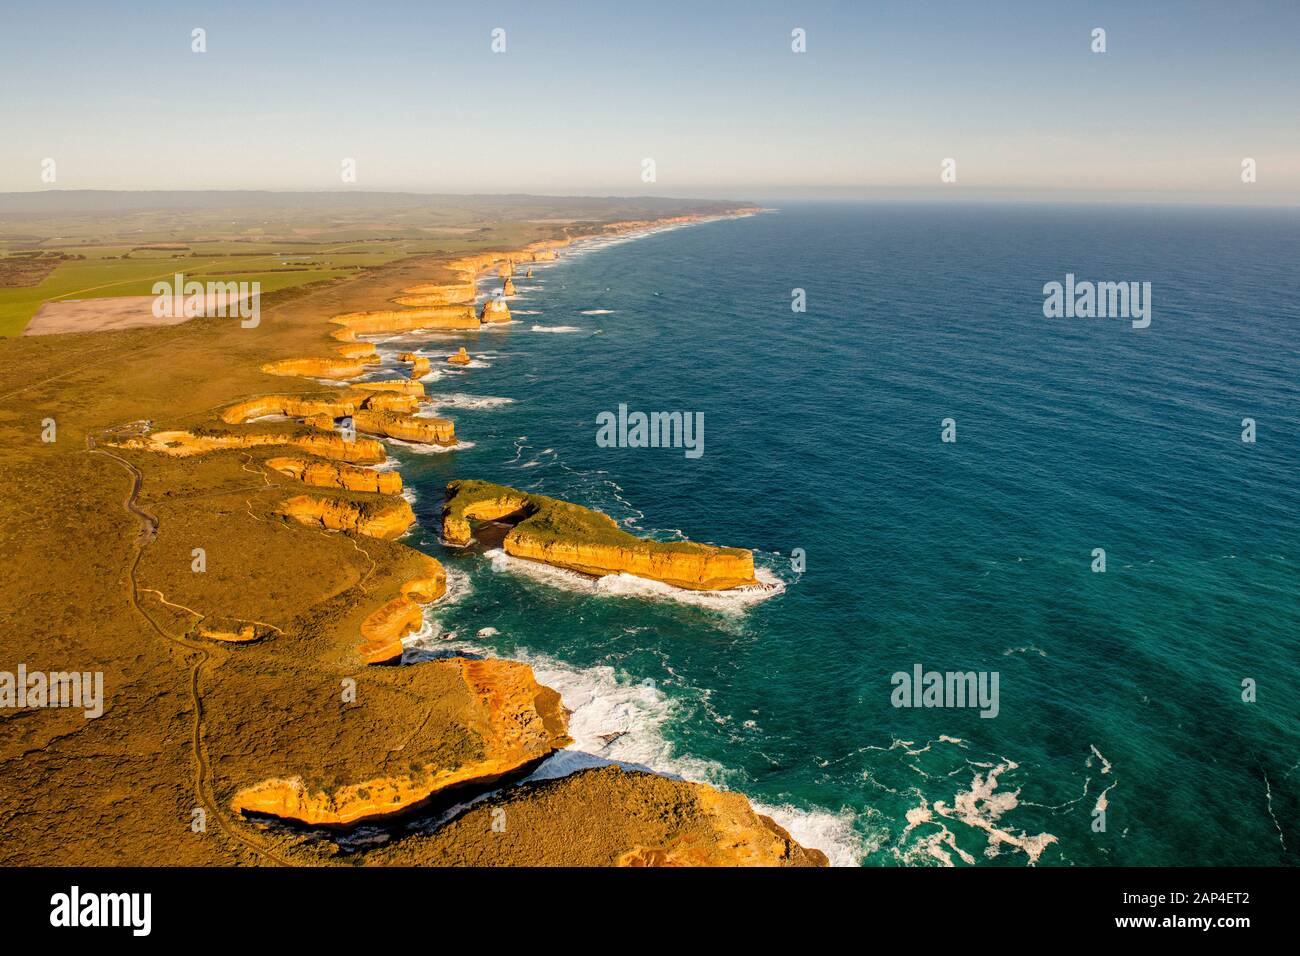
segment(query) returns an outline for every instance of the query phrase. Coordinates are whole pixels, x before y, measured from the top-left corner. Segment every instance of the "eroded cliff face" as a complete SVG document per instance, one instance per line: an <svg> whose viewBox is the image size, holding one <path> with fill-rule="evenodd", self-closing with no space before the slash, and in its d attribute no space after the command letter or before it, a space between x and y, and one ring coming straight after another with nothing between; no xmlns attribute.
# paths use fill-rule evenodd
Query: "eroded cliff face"
<svg viewBox="0 0 1300 956"><path fill-rule="evenodd" d="M430 669L429 678L451 679L459 691L447 690L429 703L435 712L425 726L414 728L415 738L394 770L338 786L312 786L300 776L267 779L238 790L231 803L235 812L267 814L314 825L347 825L404 812L453 786L472 784L483 787L528 766L568 743L566 716L557 693L537 683L528 665L509 661L452 659L418 664L418 669ZM420 732L439 734L436 748L425 743ZM424 749L423 761L414 758Z"/></svg>
<svg viewBox="0 0 1300 956"><path fill-rule="evenodd" d="M270 375L333 379L344 379L356 377L367 372L367 363L353 359L341 358L303 358L285 359L267 363L261 366L262 371Z"/></svg>
<svg viewBox="0 0 1300 956"><path fill-rule="evenodd" d="M328 498L311 495L299 495L286 500L275 509L275 513L309 525L390 540L400 537L416 522L410 504L403 498L352 500L345 498Z"/></svg>
<svg viewBox="0 0 1300 956"><path fill-rule="evenodd" d="M345 440L341 435L333 433L321 433L293 439L289 444L317 457L333 459L354 464L381 464L387 460L387 455L381 443L375 440L358 437L352 441Z"/></svg>
<svg viewBox="0 0 1300 956"><path fill-rule="evenodd" d="M361 643L358 647L358 652L365 664L377 664L390 663L400 659L403 652L402 638L419 630L423 622L423 611L419 604L404 596L398 596L383 605L364 620L361 626Z"/></svg>
<svg viewBox="0 0 1300 956"><path fill-rule="evenodd" d="M519 517L518 523L505 537L503 547L508 554L595 576L626 573L693 590L717 590L756 585L752 552L744 549L726 548L680 541L660 542L639 538L626 532L605 514L561 501L482 481L456 481L449 483L443 511L443 536L450 544L465 545L472 539L472 521Z"/></svg>
<svg viewBox="0 0 1300 956"><path fill-rule="evenodd" d="M325 429L332 428L335 419L351 416L358 410L412 412L418 409L421 396L403 391L372 391L363 384L329 397L320 397L297 395L267 395L239 402L222 410L219 417L228 424L240 424L266 416L279 416L302 419L309 424L322 424ZM367 383L374 385L387 383Z"/></svg>
<svg viewBox="0 0 1300 956"><path fill-rule="evenodd" d="M456 444L454 425L450 420L439 418L424 418L396 412L358 410L351 418L357 431L406 441L447 446Z"/></svg>
<svg viewBox="0 0 1300 956"><path fill-rule="evenodd" d="M363 342L355 342L336 346L334 351L342 357L364 361L368 364L378 364L382 361L373 343Z"/></svg>
<svg viewBox="0 0 1300 956"><path fill-rule="evenodd" d="M338 434L322 432L307 433L297 432L264 432L246 431L235 433L206 432L199 434L179 430L154 432L150 435L121 442L118 447L144 450L176 457L187 457L221 450L276 446L292 446L315 456L359 464L380 464L387 458L382 445L376 440L359 438L351 443Z"/></svg>
<svg viewBox="0 0 1300 956"><path fill-rule="evenodd" d="M757 584L751 552L729 553L740 549L717 549L700 545L698 551L662 551L654 547L655 542L644 542L626 547L592 542L562 540L546 535L535 535L517 527L506 536L503 547L507 554L595 576L625 573L692 590L720 590Z"/></svg>
<svg viewBox="0 0 1300 956"><path fill-rule="evenodd" d="M391 495L400 494L403 486L400 473L396 471L381 471L316 459L278 457L269 459L264 463L274 470L310 486Z"/></svg>
<svg viewBox="0 0 1300 956"><path fill-rule="evenodd" d="M506 296L512 296L516 294L515 286L511 278L507 278L503 286L502 294Z"/></svg>
<svg viewBox="0 0 1300 956"><path fill-rule="evenodd" d="M476 290L473 282L462 282L457 284L425 283L403 289L402 294L392 301L400 305L412 307L422 307L448 305L472 305L476 296Z"/></svg>
<svg viewBox="0 0 1300 956"><path fill-rule="evenodd" d="M472 521L491 521L521 513L530 513L531 495L506 486L494 485L484 482L453 482L448 485L443 512L443 538L452 545L461 546L469 545L473 541Z"/></svg>
<svg viewBox="0 0 1300 956"><path fill-rule="evenodd" d="M379 380L354 383L349 388L353 391L376 392L396 392L400 394L422 397L426 394L423 383L411 380Z"/></svg>
<svg viewBox="0 0 1300 956"><path fill-rule="evenodd" d="M492 268L507 258L509 254L504 252L484 252L468 256L464 256L449 263L449 269L466 274L466 281L472 283L477 276L487 270Z"/></svg>
<svg viewBox="0 0 1300 956"><path fill-rule="evenodd" d="M770 819L754 812L742 795L719 792L710 787L613 766L583 770L559 779L512 788L479 802L456 819L431 833L415 833L372 850L365 861L370 865L477 866L750 866L795 867L827 866L825 854L802 846Z"/></svg>
<svg viewBox="0 0 1300 956"><path fill-rule="evenodd" d="M706 827L702 838L688 832L673 836L661 842L641 842L616 858L616 865L630 867L771 866L826 867L829 861L822 851L803 847L769 817L757 814L743 795L720 791L703 784L693 784L695 801Z"/></svg>
<svg viewBox="0 0 1300 956"><path fill-rule="evenodd" d="M433 558L424 556L423 569L419 575L405 582L401 588L401 593L367 616L361 626L361 642L358 646L358 653L365 664L384 664L399 661L403 652L402 638L419 630L423 623L423 606L438 599L446 593L446 577L444 567Z"/></svg>
<svg viewBox="0 0 1300 956"><path fill-rule="evenodd" d="M356 406L355 402L343 396L324 399L293 395L267 395L241 402L223 409L220 413L221 420L228 424L241 424L256 418L275 415L296 418L327 416L333 418L351 415Z"/></svg>
<svg viewBox="0 0 1300 956"><path fill-rule="evenodd" d="M389 332L402 332L420 329L476 329L479 324L471 304L459 305L433 306L400 310L381 310L340 314L330 319L331 323L341 325L359 335Z"/></svg>

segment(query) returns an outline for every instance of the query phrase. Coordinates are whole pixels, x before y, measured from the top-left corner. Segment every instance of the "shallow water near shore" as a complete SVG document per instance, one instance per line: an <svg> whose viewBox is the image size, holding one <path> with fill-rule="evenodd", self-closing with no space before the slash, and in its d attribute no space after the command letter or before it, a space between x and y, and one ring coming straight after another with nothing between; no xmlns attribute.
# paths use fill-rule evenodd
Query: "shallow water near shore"
<svg viewBox="0 0 1300 956"><path fill-rule="evenodd" d="M445 357L464 343L479 367L439 369L425 387L464 442L456 452L428 456L392 442L422 527L407 540L445 561L456 583L419 645L526 659L573 711L575 750L738 790L836 863L1021 865L1296 864L1300 813L1300 492L1294 479L1300 439L1294 262L1300 261L1300 222L1294 214L1223 210L859 204L789 206L776 212L582 245L519 284L514 323L475 334L404 336L379 347ZM449 479L483 478L602 509L635 533L752 548L774 591L763 600L682 601L636 582L529 573L482 549L444 550L436 535L443 487ZM1081 279L1152 281L1153 323L1043 318L1043 284L1071 272ZM894 708L890 676L918 664L937 671L998 671L999 711ZM706 450L598 448L596 415L624 404L637 410L703 412ZM941 419L956 419L958 442L940 442ZM1242 417L1258 422L1259 441L1241 442ZM1242 679L1258 681L1259 701L1241 702ZM806 289L808 312L791 312L793 288ZM1106 549L1107 572L1092 574L1093 548ZM807 569L794 571L789 555L804 548Z"/></svg>

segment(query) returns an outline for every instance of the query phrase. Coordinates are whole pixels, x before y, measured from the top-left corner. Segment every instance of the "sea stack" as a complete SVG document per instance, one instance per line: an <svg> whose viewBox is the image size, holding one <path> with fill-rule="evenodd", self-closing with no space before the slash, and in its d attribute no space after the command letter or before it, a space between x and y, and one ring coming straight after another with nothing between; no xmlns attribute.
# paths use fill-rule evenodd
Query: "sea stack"
<svg viewBox="0 0 1300 956"><path fill-rule="evenodd" d="M481 319L482 323L498 323L511 321L511 316L508 306L503 297L497 296L485 302L482 310Z"/></svg>
<svg viewBox="0 0 1300 956"><path fill-rule="evenodd" d="M508 296L517 294L511 277L507 277L503 287L502 294Z"/></svg>
<svg viewBox="0 0 1300 956"><path fill-rule="evenodd" d="M411 363L410 375L412 379L417 379L427 375L430 371L430 363L427 357L421 356L411 352L401 352L397 358L401 361Z"/></svg>
<svg viewBox="0 0 1300 956"><path fill-rule="evenodd" d="M468 365L471 361L471 357L463 345L458 352L448 357L447 362L451 364L460 365Z"/></svg>
<svg viewBox="0 0 1300 956"><path fill-rule="evenodd" d="M501 266L498 273L500 278L506 278L513 275L513 262L508 261Z"/></svg>
<svg viewBox="0 0 1300 956"><path fill-rule="evenodd" d="M530 266L526 271L525 278L533 278L533 271Z"/></svg>

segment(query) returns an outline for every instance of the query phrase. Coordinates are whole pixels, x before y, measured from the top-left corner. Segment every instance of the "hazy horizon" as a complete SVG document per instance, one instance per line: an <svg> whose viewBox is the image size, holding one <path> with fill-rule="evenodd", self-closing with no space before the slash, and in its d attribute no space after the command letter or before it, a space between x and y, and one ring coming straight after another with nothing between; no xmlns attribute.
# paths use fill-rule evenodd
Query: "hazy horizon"
<svg viewBox="0 0 1300 956"><path fill-rule="evenodd" d="M953 3L885 4L862 10L829 3L755 9L741 4L549 9L503 2L482 10L395 3L358 9L347 5L139 4L126 12L72 1L11 10L0 46L0 76L13 91L2 110L7 134L0 148L0 192L31 192L51 189L345 191L449 194L725 198L758 201L895 198L1300 205L1298 7L1280 2L1155 4L1141 10L1110 2L1049 9L1018 1L989 12ZM940 182L942 163L955 159L956 182ZM1255 161L1256 182L1241 181L1246 159ZM1105 52L1093 52L1096 28L1105 29ZM803 30L805 52L794 52L793 30ZM654 181L643 179L646 159L654 162Z"/></svg>

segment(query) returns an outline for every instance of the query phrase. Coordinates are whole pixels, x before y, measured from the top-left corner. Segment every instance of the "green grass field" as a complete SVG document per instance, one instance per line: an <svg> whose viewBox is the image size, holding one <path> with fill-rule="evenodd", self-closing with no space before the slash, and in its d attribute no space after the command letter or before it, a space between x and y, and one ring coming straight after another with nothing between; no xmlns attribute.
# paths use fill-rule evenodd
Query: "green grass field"
<svg viewBox="0 0 1300 956"><path fill-rule="evenodd" d="M6 286L0 277L0 337L18 336L43 303L56 300L149 295L154 283L184 272L186 279L259 282L264 293L295 287L421 254L470 252L515 247L554 234L556 222L583 232L595 221L668 214L688 205L680 200L510 196L444 197L374 193L66 193L0 194L0 267L8 257L55 252L84 258L63 259L34 286Z"/></svg>

